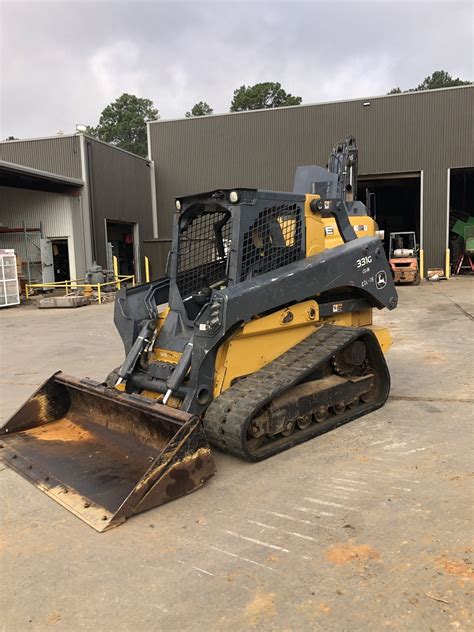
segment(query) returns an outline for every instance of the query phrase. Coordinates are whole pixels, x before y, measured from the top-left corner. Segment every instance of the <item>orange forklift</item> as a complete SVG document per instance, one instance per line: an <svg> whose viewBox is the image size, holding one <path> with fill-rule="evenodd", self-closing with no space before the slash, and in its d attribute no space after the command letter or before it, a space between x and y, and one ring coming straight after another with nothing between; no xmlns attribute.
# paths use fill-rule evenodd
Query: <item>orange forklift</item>
<svg viewBox="0 0 474 632"><path fill-rule="evenodd" d="M393 279L395 283L411 283L418 286L421 280L420 275L417 246L415 232L398 232L396 233L390 233L389 258L389 263L392 273Z"/></svg>

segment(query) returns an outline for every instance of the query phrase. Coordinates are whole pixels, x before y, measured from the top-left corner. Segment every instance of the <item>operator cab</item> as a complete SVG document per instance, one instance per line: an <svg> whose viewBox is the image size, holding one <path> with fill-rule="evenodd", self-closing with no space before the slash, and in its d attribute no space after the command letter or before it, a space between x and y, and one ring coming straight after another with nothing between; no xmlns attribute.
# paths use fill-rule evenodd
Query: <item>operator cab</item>
<svg viewBox="0 0 474 632"><path fill-rule="evenodd" d="M305 256L304 221L304 196L287 193L278 193L245 189L220 190L176 200L177 211L170 274L183 304L189 320L193 321L210 299L213 289L220 289L249 280L259 275L284 266Z"/></svg>

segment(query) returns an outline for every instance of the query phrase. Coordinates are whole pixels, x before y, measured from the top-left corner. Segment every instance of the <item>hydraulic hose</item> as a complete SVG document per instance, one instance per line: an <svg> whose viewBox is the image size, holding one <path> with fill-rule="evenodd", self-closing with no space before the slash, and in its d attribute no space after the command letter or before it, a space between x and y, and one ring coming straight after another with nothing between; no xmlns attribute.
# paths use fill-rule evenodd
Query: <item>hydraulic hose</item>
<svg viewBox="0 0 474 632"><path fill-rule="evenodd" d="M162 403L166 405L171 396L179 387L182 383L191 365L192 354L193 346L193 342L188 342L175 369L166 382L167 390Z"/></svg>
<svg viewBox="0 0 474 632"><path fill-rule="evenodd" d="M145 347L149 342L155 326L154 321L150 320L145 323L130 350L118 372L118 379L116 383L116 386L127 380L130 376L135 367L135 366L140 355Z"/></svg>

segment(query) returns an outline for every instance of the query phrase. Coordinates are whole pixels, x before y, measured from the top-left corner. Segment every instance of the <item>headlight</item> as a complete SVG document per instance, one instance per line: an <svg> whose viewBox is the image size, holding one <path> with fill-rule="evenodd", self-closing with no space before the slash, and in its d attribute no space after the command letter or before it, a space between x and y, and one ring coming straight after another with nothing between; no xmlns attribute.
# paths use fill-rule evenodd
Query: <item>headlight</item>
<svg viewBox="0 0 474 632"><path fill-rule="evenodd" d="M230 202L235 204L236 203L239 201L239 193L236 191L231 191L229 194L229 200Z"/></svg>
<svg viewBox="0 0 474 632"><path fill-rule="evenodd" d="M177 201L176 199L175 204L177 211L180 211L181 209L181 203L178 199Z"/></svg>

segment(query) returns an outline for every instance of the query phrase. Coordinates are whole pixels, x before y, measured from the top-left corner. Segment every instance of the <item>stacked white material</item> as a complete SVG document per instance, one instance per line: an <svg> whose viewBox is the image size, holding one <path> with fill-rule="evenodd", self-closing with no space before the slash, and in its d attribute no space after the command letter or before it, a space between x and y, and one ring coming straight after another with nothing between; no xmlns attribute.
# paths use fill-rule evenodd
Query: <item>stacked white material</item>
<svg viewBox="0 0 474 632"><path fill-rule="evenodd" d="M20 296L17 269L16 258L14 250L10 249L0 249L0 307L4 307L12 305L18 305L20 302Z"/></svg>

